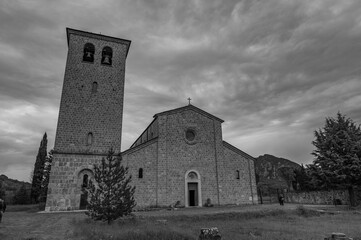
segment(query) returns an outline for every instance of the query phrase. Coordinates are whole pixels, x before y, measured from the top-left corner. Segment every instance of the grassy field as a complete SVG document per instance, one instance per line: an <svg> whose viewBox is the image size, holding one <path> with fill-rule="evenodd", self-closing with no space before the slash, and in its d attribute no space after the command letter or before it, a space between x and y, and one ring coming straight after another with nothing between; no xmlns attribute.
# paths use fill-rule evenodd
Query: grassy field
<svg viewBox="0 0 361 240"><path fill-rule="evenodd" d="M361 215L359 211L353 210L336 209L332 206L327 209L328 213L320 213L316 211L317 206L299 207L295 205L290 205L283 207L275 205L264 205L260 206L246 206L221 208L181 209L177 211L169 211L165 210L149 212L137 212L134 217L117 221L110 225L92 221L83 213L61 213L43 214L35 213L33 208L22 209L17 206L5 213L3 221L0 225L0 240L14 239L18 240L25 239L39 240L44 239L91 239L107 239L148 240L152 239L163 240L173 240L198 239L201 227L218 227L223 240L257 239L262 240L280 240L284 239L291 240L321 240L332 232L342 232L357 240L361 235Z"/></svg>

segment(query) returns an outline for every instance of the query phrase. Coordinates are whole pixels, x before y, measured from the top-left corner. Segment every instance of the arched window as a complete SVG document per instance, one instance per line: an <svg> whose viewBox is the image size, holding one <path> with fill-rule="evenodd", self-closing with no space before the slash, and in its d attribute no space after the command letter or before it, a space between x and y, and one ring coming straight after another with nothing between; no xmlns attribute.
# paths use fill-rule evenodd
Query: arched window
<svg viewBox="0 0 361 240"><path fill-rule="evenodd" d="M88 185L88 176L89 175L85 174L84 173L83 178L82 188L86 188Z"/></svg>
<svg viewBox="0 0 361 240"><path fill-rule="evenodd" d="M143 178L143 170L144 169L140 168L139 167L138 178Z"/></svg>
<svg viewBox="0 0 361 240"><path fill-rule="evenodd" d="M238 170L236 170L236 179L240 179L240 171Z"/></svg>
<svg viewBox="0 0 361 240"><path fill-rule="evenodd" d="M92 145L93 141L93 135L90 131L87 136L87 145Z"/></svg>
<svg viewBox="0 0 361 240"><path fill-rule="evenodd" d="M93 82L92 87L92 93L96 93L97 91L98 83L97 82Z"/></svg>
<svg viewBox="0 0 361 240"><path fill-rule="evenodd" d="M190 180L194 180L198 179L198 177L197 173L193 172L189 172L188 176L186 177Z"/></svg>
<svg viewBox="0 0 361 240"><path fill-rule="evenodd" d="M102 56L101 63L107 65L112 65L112 49L109 47L104 47L102 51Z"/></svg>
<svg viewBox="0 0 361 240"><path fill-rule="evenodd" d="M86 43L84 46L83 61L88 62L94 62L94 57L95 49L94 45L90 43Z"/></svg>

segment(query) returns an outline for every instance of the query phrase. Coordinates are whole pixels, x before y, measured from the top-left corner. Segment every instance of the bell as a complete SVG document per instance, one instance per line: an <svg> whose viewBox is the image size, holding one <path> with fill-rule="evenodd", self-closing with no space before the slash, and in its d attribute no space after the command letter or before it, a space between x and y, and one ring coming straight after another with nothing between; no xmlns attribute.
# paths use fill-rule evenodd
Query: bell
<svg viewBox="0 0 361 240"><path fill-rule="evenodd" d="M87 58L91 58L92 56L91 52L90 51L86 52L86 54Z"/></svg>
<svg viewBox="0 0 361 240"><path fill-rule="evenodd" d="M107 55L104 56L103 64L110 64L110 57Z"/></svg>

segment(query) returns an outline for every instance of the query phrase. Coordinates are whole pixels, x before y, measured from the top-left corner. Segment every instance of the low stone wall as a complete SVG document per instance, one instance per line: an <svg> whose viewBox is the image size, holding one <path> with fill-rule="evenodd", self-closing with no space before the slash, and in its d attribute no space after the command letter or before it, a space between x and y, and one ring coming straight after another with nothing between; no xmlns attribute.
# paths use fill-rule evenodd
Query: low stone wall
<svg viewBox="0 0 361 240"><path fill-rule="evenodd" d="M291 192L285 193L285 202L288 203L312 204L320 204L331 205L335 204L335 199L337 202L337 204L348 204L349 202L349 195L347 190L337 190L333 191L323 191L301 192Z"/></svg>

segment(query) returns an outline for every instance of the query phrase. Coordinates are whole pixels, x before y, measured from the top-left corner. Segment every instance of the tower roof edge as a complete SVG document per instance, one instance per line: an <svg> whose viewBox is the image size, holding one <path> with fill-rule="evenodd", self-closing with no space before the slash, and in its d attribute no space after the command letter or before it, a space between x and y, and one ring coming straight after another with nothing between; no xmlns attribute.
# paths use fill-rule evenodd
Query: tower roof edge
<svg viewBox="0 0 361 240"><path fill-rule="evenodd" d="M69 39L71 34L92 38L100 40L110 41L126 45L127 47L126 58L131 44L131 40L124 39L122 38L118 38L110 36L94 33L80 30L69 28L67 26L66 30L67 36L67 42L69 47Z"/></svg>

